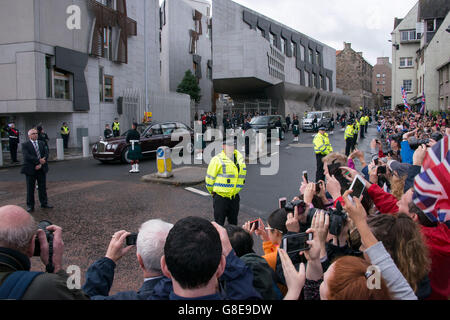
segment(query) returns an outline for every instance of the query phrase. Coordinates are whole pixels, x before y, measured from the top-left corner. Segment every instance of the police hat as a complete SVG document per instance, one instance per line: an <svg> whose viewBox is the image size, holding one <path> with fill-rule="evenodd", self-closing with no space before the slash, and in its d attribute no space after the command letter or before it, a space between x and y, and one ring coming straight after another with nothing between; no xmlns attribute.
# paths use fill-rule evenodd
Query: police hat
<svg viewBox="0 0 450 320"><path fill-rule="evenodd" d="M318 131L319 130L321 130L326 131L326 127L323 126L319 127Z"/></svg>

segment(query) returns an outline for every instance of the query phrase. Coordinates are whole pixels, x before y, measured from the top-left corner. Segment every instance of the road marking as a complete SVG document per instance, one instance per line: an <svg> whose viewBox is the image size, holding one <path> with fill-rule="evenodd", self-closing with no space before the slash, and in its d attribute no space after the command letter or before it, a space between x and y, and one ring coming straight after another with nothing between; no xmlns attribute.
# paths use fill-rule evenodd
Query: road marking
<svg viewBox="0 0 450 320"><path fill-rule="evenodd" d="M187 187L186 189L185 187L185 190L201 195L207 197L211 196L210 194L197 189L191 187Z"/></svg>

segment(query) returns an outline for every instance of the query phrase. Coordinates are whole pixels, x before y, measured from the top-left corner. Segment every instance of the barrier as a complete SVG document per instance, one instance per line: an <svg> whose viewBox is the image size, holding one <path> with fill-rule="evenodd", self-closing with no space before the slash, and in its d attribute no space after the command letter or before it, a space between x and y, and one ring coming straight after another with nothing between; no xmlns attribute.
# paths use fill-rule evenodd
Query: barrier
<svg viewBox="0 0 450 320"><path fill-rule="evenodd" d="M57 156L57 160L64 160L64 150L63 139L57 139L56 142Z"/></svg>
<svg viewBox="0 0 450 320"><path fill-rule="evenodd" d="M158 171L157 176L161 178L169 178L173 176L172 169L172 165L171 152L170 148L166 147L159 147L157 151L157 169Z"/></svg>

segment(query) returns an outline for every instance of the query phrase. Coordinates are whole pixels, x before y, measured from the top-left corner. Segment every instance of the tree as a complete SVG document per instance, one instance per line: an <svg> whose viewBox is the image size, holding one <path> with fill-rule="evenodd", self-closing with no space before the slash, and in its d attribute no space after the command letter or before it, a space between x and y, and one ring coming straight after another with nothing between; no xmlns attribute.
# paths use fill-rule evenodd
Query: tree
<svg viewBox="0 0 450 320"><path fill-rule="evenodd" d="M184 77L179 85L178 84L177 92L180 93L188 94L191 98L193 100L197 103L199 103L202 97L200 93L201 91L196 76L190 71L192 70L187 70L185 73Z"/></svg>

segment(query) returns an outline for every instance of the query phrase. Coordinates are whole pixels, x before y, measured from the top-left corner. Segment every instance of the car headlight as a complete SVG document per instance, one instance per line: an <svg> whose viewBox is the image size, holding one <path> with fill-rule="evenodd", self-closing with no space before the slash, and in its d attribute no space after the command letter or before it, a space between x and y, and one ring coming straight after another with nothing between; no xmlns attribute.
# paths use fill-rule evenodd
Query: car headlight
<svg viewBox="0 0 450 320"><path fill-rule="evenodd" d="M106 150L110 151L111 150L115 151L118 147L118 144L108 144L106 148Z"/></svg>

